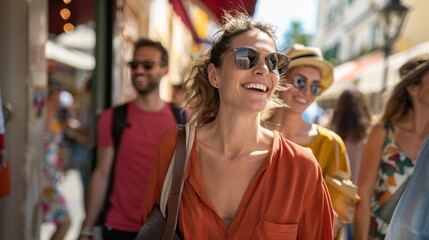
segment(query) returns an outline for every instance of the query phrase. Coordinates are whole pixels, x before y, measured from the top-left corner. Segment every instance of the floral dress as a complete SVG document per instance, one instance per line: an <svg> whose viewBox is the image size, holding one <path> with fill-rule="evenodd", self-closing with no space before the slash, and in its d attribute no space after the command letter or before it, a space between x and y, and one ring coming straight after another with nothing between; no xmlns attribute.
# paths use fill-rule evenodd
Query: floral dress
<svg viewBox="0 0 429 240"><path fill-rule="evenodd" d="M61 140L61 128L59 122L56 120L51 120L48 124L46 133L45 134L45 158L43 163L42 200L42 206L43 222L52 222L57 225L62 222L67 212L67 208L65 200L58 188L58 183L62 175L58 169L59 159L59 151Z"/></svg>
<svg viewBox="0 0 429 240"><path fill-rule="evenodd" d="M371 217L369 239L384 239L390 220L385 220L386 218L381 217L381 211L383 206L387 207L389 203L395 202L395 199L399 200L402 193L401 192L406 186L411 175L413 173L415 161L407 156L400 148L395 141L392 136L394 129L391 124L386 124L385 127L387 133L382 153L382 157L378 173L376 184L374 191L374 196L371 203ZM388 214L393 214L394 207L388 208L387 209ZM398 195L394 195L396 191Z"/></svg>

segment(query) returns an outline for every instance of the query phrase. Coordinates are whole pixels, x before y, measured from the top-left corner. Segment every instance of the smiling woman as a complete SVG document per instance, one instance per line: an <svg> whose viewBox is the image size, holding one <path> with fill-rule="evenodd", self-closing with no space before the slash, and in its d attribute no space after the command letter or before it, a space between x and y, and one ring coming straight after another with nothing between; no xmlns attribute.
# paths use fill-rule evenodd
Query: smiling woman
<svg viewBox="0 0 429 240"><path fill-rule="evenodd" d="M317 97L331 85L333 81L333 67L323 56L319 48L304 46L300 44L294 44L284 53L292 58L285 76L286 81L293 87L286 91L279 92L280 97L284 100L289 107L285 107L276 109L271 117L266 121L267 127L273 130L278 130L286 138L305 147L310 148L320 165L322 170L323 176L327 175L334 176L338 170L346 173L346 178L350 178L350 170L348 156L342 139L335 133L321 126L314 123L306 123L302 117L303 112L315 101ZM339 238L342 224L350 222L353 217L346 217L340 209L341 203L336 199L341 199L341 195L335 194L335 189L330 189L330 192L336 216L336 233ZM354 201L350 204L354 207Z"/></svg>
<svg viewBox="0 0 429 240"><path fill-rule="evenodd" d="M277 51L272 25L253 20L247 14L239 13L234 17L227 11L224 16L225 23L216 36L208 52L202 54L193 65L190 76L185 82L185 100L190 112L190 124L196 125L196 132L185 173L183 191L179 208L179 217L178 226L183 239L332 239L333 224L332 211L327 188L324 182L320 168L311 152L285 139L276 131L272 132L260 125L261 113L275 103L279 106L285 106L275 101L274 94L278 88L281 75L286 72L289 58ZM158 156L154 164L142 208L142 223L146 221L153 207L160 204L161 188L174 151L176 138L176 129L169 129L164 135L159 145Z"/></svg>

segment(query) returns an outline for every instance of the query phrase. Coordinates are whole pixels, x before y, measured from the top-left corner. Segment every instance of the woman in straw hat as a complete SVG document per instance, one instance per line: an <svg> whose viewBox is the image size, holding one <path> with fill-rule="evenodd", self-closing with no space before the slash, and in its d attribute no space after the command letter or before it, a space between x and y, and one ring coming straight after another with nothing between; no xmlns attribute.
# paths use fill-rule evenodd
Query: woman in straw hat
<svg viewBox="0 0 429 240"><path fill-rule="evenodd" d="M384 112L380 120L371 130L364 153L359 178L359 193L362 198L358 204L355 221L355 239L384 239L393 211L407 184L408 180L414 169L415 162L419 149L429 132L429 54L422 54L408 61L400 67L399 72L401 80L393 89L387 101Z"/></svg>
<svg viewBox="0 0 429 240"><path fill-rule="evenodd" d="M339 170L344 171L349 179L350 177L350 171L349 162L345 146L341 138L335 133L317 124L312 124L305 122L302 116L304 112L317 98L317 97L331 85L333 81L333 67L329 62L325 60L319 48L304 46L300 44L294 44L284 53L292 59L285 77L287 84L293 87L287 90L279 92L279 97L289 106L275 109L270 117L264 124L270 129L279 131L285 138L290 140L303 146L311 148L322 169L324 175L333 175ZM334 210L336 210L335 233L339 236L340 229L343 223L348 223L352 221L353 216L343 214L337 215L342 212L338 208L335 201L334 190L330 190Z"/></svg>
<svg viewBox="0 0 429 240"><path fill-rule="evenodd" d="M190 76L185 82L185 97L191 112L190 121L197 126L193 145L187 165L179 210L178 226L183 239L332 239L333 215L328 192L319 166L310 151L285 139L277 132L268 130L260 125L261 112L271 104L280 79L287 69L289 58L283 54L277 52L272 26L252 19L248 15L239 14L234 17L226 13L224 24L208 52L202 54L192 68ZM161 188L174 150L175 141L175 129L166 132L160 143L159 153L154 165L142 209L142 223L146 221L154 206L160 203Z"/></svg>

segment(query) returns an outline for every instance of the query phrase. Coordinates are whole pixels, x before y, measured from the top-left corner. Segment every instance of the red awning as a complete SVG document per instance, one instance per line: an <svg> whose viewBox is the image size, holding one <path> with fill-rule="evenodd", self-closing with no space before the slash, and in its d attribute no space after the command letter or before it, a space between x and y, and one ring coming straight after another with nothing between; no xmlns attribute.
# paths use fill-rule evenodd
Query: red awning
<svg viewBox="0 0 429 240"><path fill-rule="evenodd" d="M185 26L189 29L191 33L195 43L200 43L202 42L197 33L196 32L195 28L193 26L188 14L182 1L183 0L169 0L169 1L172 5L173 8L176 13L182 20Z"/></svg>
<svg viewBox="0 0 429 240"><path fill-rule="evenodd" d="M212 17L214 21L221 23L222 22L223 10L229 11L233 11L235 10L240 11L245 10L251 17L254 13L257 0L191 0L196 4L207 11L208 14Z"/></svg>
<svg viewBox="0 0 429 240"><path fill-rule="evenodd" d="M242 11L246 11L251 17L254 13L257 0L191 0L192 3L198 6L206 12L212 20L218 23L222 23L222 18L223 10L230 11L235 11L233 10ZM186 27L190 30L194 40L196 43L200 43L205 42L198 35L190 19L184 3L188 1L180 0L168 0L172 5L175 12L182 20Z"/></svg>

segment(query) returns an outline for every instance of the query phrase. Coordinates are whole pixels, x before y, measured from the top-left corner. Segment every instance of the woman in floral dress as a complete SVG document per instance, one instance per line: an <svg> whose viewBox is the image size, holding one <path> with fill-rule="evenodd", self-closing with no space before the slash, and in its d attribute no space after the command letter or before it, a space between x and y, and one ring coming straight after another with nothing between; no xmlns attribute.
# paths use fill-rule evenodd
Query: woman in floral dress
<svg viewBox="0 0 429 240"><path fill-rule="evenodd" d="M45 158L43 164L43 175L42 198L42 206L43 222L51 222L56 225L56 229L51 238L52 240L57 239L64 239L65 236L71 224L71 222L63 195L58 188L58 181L60 180L61 174L58 167L60 163L60 148L62 132L61 124L57 117L60 106L59 99L59 91L55 90L50 90L48 95L47 104L47 109L45 131L45 140L44 144L45 150Z"/></svg>
<svg viewBox="0 0 429 240"><path fill-rule="evenodd" d="M423 54L411 59L400 67L399 72L402 80L395 86L388 100L383 114L380 121L373 127L369 135L363 157L358 183L361 200L358 204L355 220L355 240L378 239L384 239L394 210L408 182L409 177L413 172L418 151L429 131L429 75L429 54Z"/></svg>

